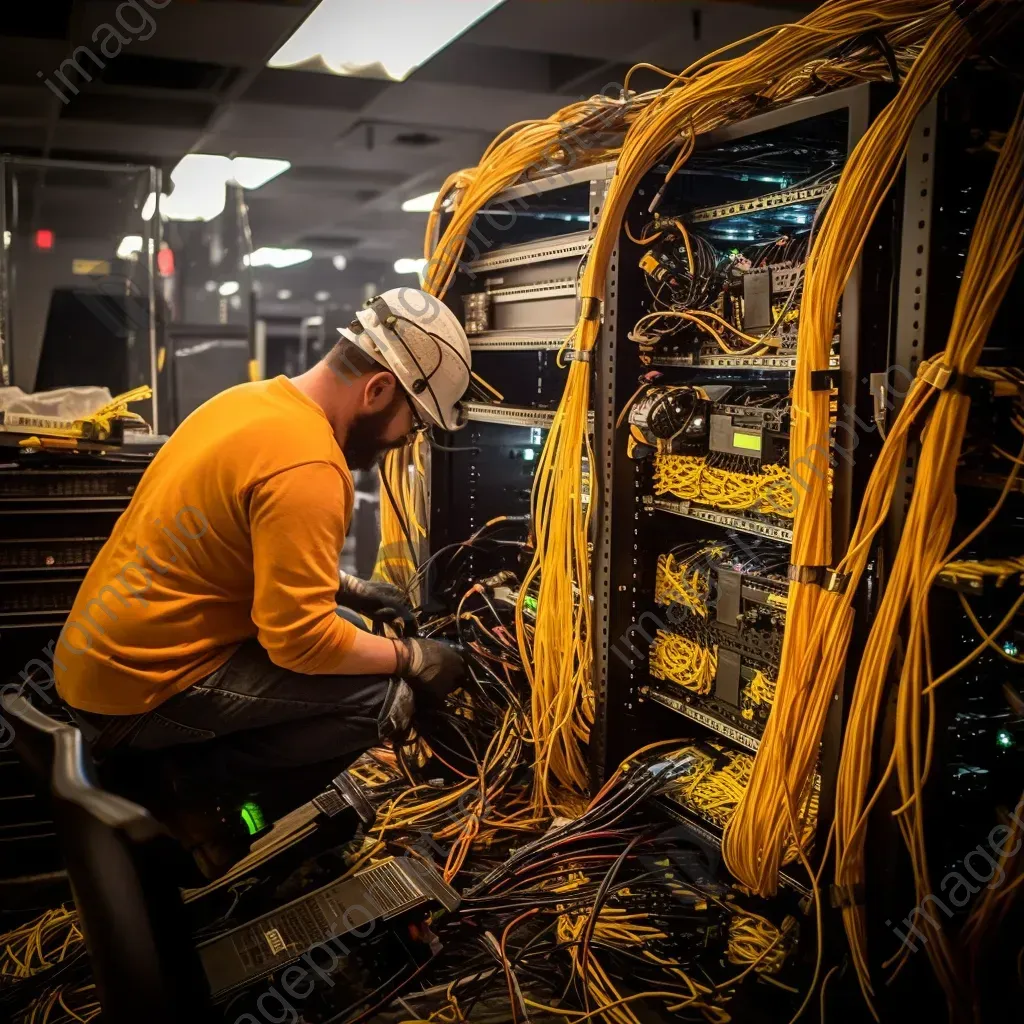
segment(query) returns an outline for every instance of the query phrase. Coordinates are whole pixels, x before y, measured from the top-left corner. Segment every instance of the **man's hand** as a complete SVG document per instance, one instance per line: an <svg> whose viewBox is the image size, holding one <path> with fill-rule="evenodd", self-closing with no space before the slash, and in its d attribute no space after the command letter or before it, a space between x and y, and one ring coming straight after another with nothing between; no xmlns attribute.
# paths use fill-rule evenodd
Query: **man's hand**
<svg viewBox="0 0 1024 1024"><path fill-rule="evenodd" d="M462 656L455 647L444 642L430 639L405 639L394 641L397 655L397 674L408 682L417 698L422 697L439 701L449 693L466 683L469 676Z"/></svg>
<svg viewBox="0 0 1024 1024"><path fill-rule="evenodd" d="M374 580L368 581L339 571L339 586L336 597L337 603L372 618L381 617L396 619L400 618L411 620L412 612L405 594L401 589L387 582ZM384 613L393 610L394 614L388 615Z"/></svg>

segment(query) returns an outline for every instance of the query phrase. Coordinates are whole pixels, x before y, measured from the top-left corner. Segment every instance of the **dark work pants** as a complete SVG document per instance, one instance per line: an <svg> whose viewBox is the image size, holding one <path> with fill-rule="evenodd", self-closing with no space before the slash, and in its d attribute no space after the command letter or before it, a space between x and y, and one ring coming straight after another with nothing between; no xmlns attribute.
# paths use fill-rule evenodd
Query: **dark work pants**
<svg viewBox="0 0 1024 1024"><path fill-rule="evenodd" d="M305 675L276 666L255 639L244 642L221 669L142 716L128 737L107 757L120 777L133 764L166 765L174 777L219 796L285 792L284 811L297 806L326 788L327 783L365 751L406 727L412 714L412 695L405 683L382 676ZM94 737L117 717L74 711L89 739Z"/></svg>

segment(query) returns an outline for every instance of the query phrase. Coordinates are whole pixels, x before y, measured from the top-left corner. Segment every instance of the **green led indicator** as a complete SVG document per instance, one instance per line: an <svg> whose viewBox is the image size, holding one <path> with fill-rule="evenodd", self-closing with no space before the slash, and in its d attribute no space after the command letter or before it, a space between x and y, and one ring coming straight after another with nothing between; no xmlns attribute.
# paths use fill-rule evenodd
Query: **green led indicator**
<svg viewBox="0 0 1024 1024"><path fill-rule="evenodd" d="M996 734L996 741L998 746L1004 749L1008 749L1014 746L1014 740L1012 735L1007 729L1000 729Z"/></svg>
<svg viewBox="0 0 1024 1024"><path fill-rule="evenodd" d="M524 608L536 613L538 605L537 599L527 595L523 600Z"/></svg>
<svg viewBox="0 0 1024 1024"><path fill-rule="evenodd" d="M254 835L260 831L265 827L265 819L262 810L258 804L252 801L248 801L240 807L240 817L242 822L246 827L250 835Z"/></svg>

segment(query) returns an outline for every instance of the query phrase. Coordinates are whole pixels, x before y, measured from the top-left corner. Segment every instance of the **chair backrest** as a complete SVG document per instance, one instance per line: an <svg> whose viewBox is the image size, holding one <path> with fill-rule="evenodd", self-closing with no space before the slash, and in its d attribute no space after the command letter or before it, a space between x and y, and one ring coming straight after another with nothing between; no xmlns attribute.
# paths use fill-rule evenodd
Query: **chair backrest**
<svg viewBox="0 0 1024 1024"><path fill-rule="evenodd" d="M213 1017L208 985L193 943L181 897L168 866L176 850L175 842L145 809L97 786L79 729L50 718L19 695L7 693L0 700L14 727L13 747L52 799L55 821L106 1024L176 1024L183 1020L204 1024Z"/></svg>

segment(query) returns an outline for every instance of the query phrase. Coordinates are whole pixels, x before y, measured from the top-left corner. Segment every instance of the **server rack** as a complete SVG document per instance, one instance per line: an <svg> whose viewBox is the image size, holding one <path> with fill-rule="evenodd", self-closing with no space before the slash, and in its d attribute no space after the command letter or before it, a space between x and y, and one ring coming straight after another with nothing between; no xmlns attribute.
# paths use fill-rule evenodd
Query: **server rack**
<svg viewBox="0 0 1024 1024"><path fill-rule="evenodd" d="M555 358L578 321L578 284L615 163L563 170L511 188L493 199L474 221L460 268L445 301L465 320L466 302L486 293L486 315L477 331L470 316L467 328L475 371L505 396L500 404L466 402L467 428L444 438L448 450L435 449L430 455L430 546L433 551L465 539L495 516L528 516L534 469L563 389L565 373ZM605 388L596 401L603 415L594 412L595 453L605 445L610 460L610 395ZM605 304L604 341L614 336L615 273L610 274ZM608 563L600 528L594 540L595 567ZM604 486L604 477L595 477L598 486Z"/></svg>
<svg viewBox="0 0 1024 1024"><path fill-rule="evenodd" d="M56 642L86 572L124 510L164 438L147 436L132 438L114 452L61 454L6 447L0 462L0 650L4 691L17 689L49 714L63 715L52 681ZM48 802L41 798L11 747L14 724L5 720L0 723L0 911L21 914L51 906L67 898L67 885Z"/></svg>
<svg viewBox="0 0 1024 1024"><path fill-rule="evenodd" d="M596 688L601 695L591 752L595 777L605 777L624 756L645 743L678 735L708 739L753 754L760 742L754 730L739 728L726 716L709 710L708 703L651 678L649 655L657 609L652 604L657 555L680 542L715 539L748 546L767 538L787 549L792 532L776 520L720 511L698 503L675 503L652 498L649 468L626 457L621 436L608 464L612 561L607 584L595 587L595 619L608 624L596 662ZM784 225L787 217L810 220L830 190L824 186L800 187L800 162L816 144L843 161L893 92L885 85L867 84L803 100L709 134L700 140L690 168L662 201L697 230L725 222L736 226L720 237L752 235ZM834 549L844 550L854 512L880 446L878 431L863 428L874 423L876 396L893 361L897 330L895 282L902 227L902 190L896 189L880 212L844 294L832 359L835 418L833 437L858 438L855 457L833 458L832 532ZM619 411L637 387L640 374L653 368L661 372L660 384L764 386L787 390L796 366L795 352L755 356L652 353L650 364L642 364L628 335L629 325L648 309L642 271L637 265L644 249L624 240L619 279L619 330L601 355L614 381L612 406ZM843 700L841 682L832 702L821 749L819 821L829 821L841 739ZM634 195L625 219L638 224L664 176L655 169ZM852 644L857 649L875 591L872 565ZM682 819L705 842L718 847L721 832L683 812ZM804 893L808 882L796 871L783 879Z"/></svg>
<svg viewBox="0 0 1024 1024"><path fill-rule="evenodd" d="M502 405L468 404L468 428L445 439L457 451L433 451L429 473L431 550L462 541L495 515L528 515L533 468L565 379L552 358L578 320L577 286L615 165L607 163L563 171L515 186L492 200L473 222L464 258L445 301L465 319L467 297L488 292L486 329L477 331L468 313L474 369L508 396ZM586 467L598 506L591 539L594 646L593 688L597 713L588 748L592 780L598 786L624 757L645 743L675 735L704 736L753 753L758 739L650 685L647 661L657 545L672 537L768 537L787 545L788 529L692 506L679 515L651 503L645 467L627 457L616 420L645 370L659 369L665 383L772 381L784 388L796 367L793 351L761 357L657 355L645 366L627 335L646 308L640 249L622 234L609 264L600 340L593 354L593 467ZM661 208L689 216L696 230L719 221L749 222L795 211L809 217L830 191L826 185L803 185L809 150L816 146L842 163L894 91L874 82L804 99L701 137L697 152L663 197ZM896 350L898 253L912 242L902 237L902 188L896 188L883 207L844 294L833 360L838 428L849 437L865 433L857 425L874 423L876 399ZM878 432L858 439L856 457L838 461L833 472L833 543L838 550L846 543L855 506L879 447ZM828 820L842 726L841 688L830 712L821 760L821 820ZM666 168L654 168L636 191L625 219L635 225L644 218ZM694 839L718 847L718 831L684 815Z"/></svg>

